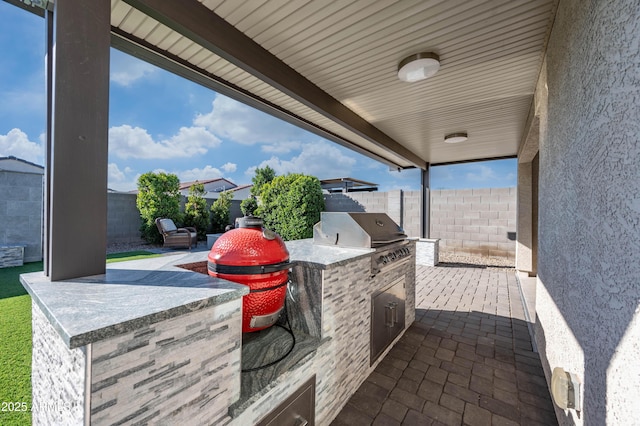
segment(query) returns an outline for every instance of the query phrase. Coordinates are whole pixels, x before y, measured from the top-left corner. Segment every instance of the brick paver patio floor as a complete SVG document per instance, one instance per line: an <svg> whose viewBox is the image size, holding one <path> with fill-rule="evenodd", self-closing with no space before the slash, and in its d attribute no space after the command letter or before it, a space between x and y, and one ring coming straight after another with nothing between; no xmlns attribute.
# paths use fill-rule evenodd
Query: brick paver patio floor
<svg viewBox="0 0 640 426"><path fill-rule="evenodd" d="M394 347L348 402L332 424L336 426L389 425L556 425L557 423L538 354L533 351L514 270L442 264L436 268L417 266L416 297L416 320Z"/></svg>

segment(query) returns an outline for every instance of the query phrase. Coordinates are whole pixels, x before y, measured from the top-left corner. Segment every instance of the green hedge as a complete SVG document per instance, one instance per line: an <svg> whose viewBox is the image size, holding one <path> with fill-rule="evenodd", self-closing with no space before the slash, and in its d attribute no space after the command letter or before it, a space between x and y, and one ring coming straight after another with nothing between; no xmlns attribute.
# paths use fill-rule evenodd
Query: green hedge
<svg viewBox="0 0 640 426"><path fill-rule="evenodd" d="M260 192L260 205L256 213L263 219L265 227L276 232L286 241L298 239L309 238L313 237L313 225L320 220L320 214L324 209L324 201L320 182L316 177L300 174L291 174L284 176L277 176L270 182L263 185Z"/></svg>
<svg viewBox="0 0 640 426"><path fill-rule="evenodd" d="M180 203L179 180L175 174L149 172L140 176L138 180L138 191L136 204L141 216L142 222L140 230L142 236L147 242L158 244L163 242L163 238L158 231L154 220L159 217L168 218L172 219L177 225L181 222Z"/></svg>

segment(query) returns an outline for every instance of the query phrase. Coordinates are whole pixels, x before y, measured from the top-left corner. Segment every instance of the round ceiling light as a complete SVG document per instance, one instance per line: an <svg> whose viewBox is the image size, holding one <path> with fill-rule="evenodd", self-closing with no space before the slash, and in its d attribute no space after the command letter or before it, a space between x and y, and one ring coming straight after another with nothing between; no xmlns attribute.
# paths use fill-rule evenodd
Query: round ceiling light
<svg viewBox="0 0 640 426"><path fill-rule="evenodd" d="M465 132L461 132L459 133L455 133L449 134L444 137L444 142L449 143L458 143L466 141L468 138L468 134Z"/></svg>
<svg viewBox="0 0 640 426"><path fill-rule="evenodd" d="M420 52L412 55L402 60L398 66L398 78L403 81L408 82L414 82L428 78L436 74L440 67L439 55L431 52Z"/></svg>

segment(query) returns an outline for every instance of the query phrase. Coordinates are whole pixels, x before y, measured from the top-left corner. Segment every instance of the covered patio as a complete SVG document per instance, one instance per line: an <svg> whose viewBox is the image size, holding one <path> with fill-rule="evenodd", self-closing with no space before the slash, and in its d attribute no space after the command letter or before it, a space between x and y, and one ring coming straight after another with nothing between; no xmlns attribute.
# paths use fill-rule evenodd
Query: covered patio
<svg viewBox="0 0 640 426"><path fill-rule="evenodd" d="M351 401L333 401L335 406L347 404L339 420L364 412L369 421L386 422L417 419L485 424L547 423L555 417L561 425L632 424L639 418L640 370L637 357L640 334L640 240L640 132L637 119L640 115L640 6L636 0L614 0L604 3L575 0L371 1L335 2L307 1L133 0L94 1L70 0L7 0L45 17L47 24L48 125L46 134L45 275L38 278L43 287L105 274L106 220L106 182L108 162L109 48L113 46L380 161L395 169L420 168L422 192L420 238L429 238L429 170L432 165L500 158L518 158L516 269L535 283L535 310L532 317L534 344L526 338L523 306L518 304L513 273L439 266L426 274L420 267L416 322L396 348ZM552 405L542 388L548 387L557 366L574 375L581 384L572 408ZM414 55L438 59L439 71L429 79L409 83L398 80L398 66ZM77 418L90 423L92 411L83 386L77 386L78 399L85 401ZM319 424L328 424L336 413L323 413ZM269 403L282 403L287 395L280 395ZM81 210L76 201L81 194L85 200ZM459 143L444 140L454 133ZM429 393L420 384L430 381Z"/></svg>

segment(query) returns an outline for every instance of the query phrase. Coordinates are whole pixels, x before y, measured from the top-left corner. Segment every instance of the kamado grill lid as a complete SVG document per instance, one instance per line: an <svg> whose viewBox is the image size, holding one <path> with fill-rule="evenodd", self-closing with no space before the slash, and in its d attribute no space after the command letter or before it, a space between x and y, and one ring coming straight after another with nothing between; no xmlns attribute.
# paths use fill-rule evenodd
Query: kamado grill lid
<svg viewBox="0 0 640 426"><path fill-rule="evenodd" d="M289 253L282 239L273 231L262 228L262 219L253 217L244 217L238 221L239 227L226 232L219 237L211 248L208 257L208 268L210 273L229 274L257 274L272 273L290 268Z"/></svg>
<svg viewBox="0 0 640 426"><path fill-rule="evenodd" d="M404 240L407 236L401 227L394 222L386 213L338 212L321 212L321 221L314 226L313 235L314 244L344 247L365 248L374 248Z"/></svg>

